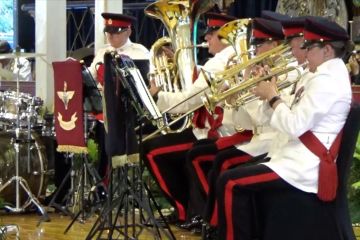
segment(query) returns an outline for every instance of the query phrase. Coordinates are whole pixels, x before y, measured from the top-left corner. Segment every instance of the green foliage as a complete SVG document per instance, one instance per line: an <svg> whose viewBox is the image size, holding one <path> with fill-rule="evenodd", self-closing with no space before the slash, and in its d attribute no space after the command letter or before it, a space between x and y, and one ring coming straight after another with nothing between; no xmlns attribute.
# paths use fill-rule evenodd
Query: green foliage
<svg viewBox="0 0 360 240"><path fill-rule="evenodd" d="M88 153L89 161L90 162L94 164L99 161L98 145L93 139L89 139L87 142Z"/></svg>
<svg viewBox="0 0 360 240"><path fill-rule="evenodd" d="M165 198L158 185L148 170L149 169L145 169L143 175L143 179L144 179L146 184L148 185L151 192L156 200L157 203L160 207L160 209L169 209L172 207L171 205L166 198Z"/></svg>
<svg viewBox="0 0 360 240"><path fill-rule="evenodd" d="M351 187L349 189L349 205L351 214L352 222L355 223L359 223L360 221L360 136L359 134L354 154L354 160L352 165L349 179L349 183Z"/></svg>

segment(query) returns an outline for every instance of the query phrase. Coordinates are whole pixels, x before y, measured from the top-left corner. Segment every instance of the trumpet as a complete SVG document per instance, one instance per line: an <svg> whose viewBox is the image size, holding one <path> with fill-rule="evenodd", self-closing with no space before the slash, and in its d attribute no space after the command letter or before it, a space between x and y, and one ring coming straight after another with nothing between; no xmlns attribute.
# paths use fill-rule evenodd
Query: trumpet
<svg viewBox="0 0 360 240"><path fill-rule="evenodd" d="M273 56L278 56L281 58L282 54L290 52L292 50L288 44L280 44L280 45L249 60L241 63L230 66L229 68L223 71L218 72L211 76L211 93L218 93L219 89L224 85L227 80L231 79L236 76L242 71L249 67L264 61L266 58L268 65L273 66L278 62L275 61L279 61Z"/></svg>
<svg viewBox="0 0 360 240"><path fill-rule="evenodd" d="M285 79L281 80L280 78L277 82L277 86L278 90L284 89L299 81L301 77L301 73L300 69L304 65L300 65L296 66L278 67L270 70L270 74L264 76L251 78L250 79L239 84L221 93L211 94L206 94L203 98L203 103L209 112L213 114L216 105L223 101L227 98L236 94L240 94L236 99L236 103L231 105L229 103L228 106L233 107L238 107L256 99L256 97L249 91L254 87L260 82L271 79L273 77L278 77L292 71L296 71L298 77L293 81L288 81Z"/></svg>

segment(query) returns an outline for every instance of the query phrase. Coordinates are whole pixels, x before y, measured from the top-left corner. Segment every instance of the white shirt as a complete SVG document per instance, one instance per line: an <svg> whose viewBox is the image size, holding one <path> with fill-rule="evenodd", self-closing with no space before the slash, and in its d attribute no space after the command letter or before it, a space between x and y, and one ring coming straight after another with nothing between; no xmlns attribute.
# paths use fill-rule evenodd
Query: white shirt
<svg viewBox="0 0 360 240"><path fill-rule="evenodd" d="M198 92L208 87L208 85L202 73L201 72L197 79L187 90L180 92L168 92L160 91L158 95L158 99L157 104L160 110L163 111L167 109L188 98ZM215 73L224 70L227 65L229 59L235 52L232 46L228 46L208 60L202 68L208 72ZM200 94L194 97L173 109L170 113L185 113L197 106L202 105L201 94ZM194 135L199 139L207 138L207 135L209 128L208 122L204 129L194 128L193 131ZM235 133L234 126L230 127L226 125L222 125L218 130L220 136L227 136L231 135ZM224 118L229 116L224 113Z"/></svg>
<svg viewBox="0 0 360 240"><path fill-rule="evenodd" d="M99 63L103 63L104 59L104 54L107 52L116 51L120 54L123 54L128 56L132 59L149 59L150 55L149 51L147 48L140 44L131 42L130 38L124 45L119 48L115 49L115 48L109 45L107 45L103 48L99 49L89 69L93 77L97 80L97 70L96 72Z"/></svg>
<svg viewBox="0 0 360 240"><path fill-rule="evenodd" d="M30 62L25 58L20 57L19 59L18 57L19 62L17 62L17 59L11 59L7 65L3 66L0 63L0 67L4 69L4 70L8 70L8 73L13 73L11 74L4 74L7 76L0 76L1 80L17 80L18 76L20 81L32 81L32 77L31 66Z"/></svg>
<svg viewBox="0 0 360 240"><path fill-rule="evenodd" d="M320 65L315 72L304 84L304 91L298 102L290 109L286 104L280 103L273 112L270 121L271 126L281 132L287 134L288 140L283 146L273 153L270 162L264 163L291 185L303 191L317 193L318 179L319 158L315 155L302 144L298 137L310 129L324 145L325 147L329 148L339 132L344 126L350 108L351 98L351 89L349 76L344 62L340 59L336 58L328 61Z"/></svg>
<svg viewBox="0 0 360 240"><path fill-rule="evenodd" d="M272 148L277 147L275 141L277 137L278 133L276 130L269 125L270 117L273 111L269 106L267 101L256 100L247 104L233 114L234 123L245 129L252 130L254 134L250 142L246 144L240 144L236 145L237 149L247 153L252 156L256 156L264 154L270 152ZM290 95L293 88L293 84L281 91L282 98L287 104L289 106L291 105L292 99ZM286 76L279 76L281 77L285 77L287 82L294 82L302 73L301 69L297 72L298 71L294 70L286 74ZM246 112L250 116L246 118ZM289 66L297 66L292 64L287 65Z"/></svg>

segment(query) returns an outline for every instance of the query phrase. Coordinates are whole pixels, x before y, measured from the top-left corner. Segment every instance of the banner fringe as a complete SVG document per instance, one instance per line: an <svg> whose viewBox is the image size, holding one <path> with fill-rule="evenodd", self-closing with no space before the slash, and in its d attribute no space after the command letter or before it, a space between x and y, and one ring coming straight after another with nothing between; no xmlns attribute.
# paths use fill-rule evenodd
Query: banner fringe
<svg viewBox="0 0 360 240"><path fill-rule="evenodd" d="M88 152L88 151L87 147L83 147L70 145L60 145L57 147L57 151L60 152L65 152L80 153L80 154L83 153L87 154Z"/></svg>

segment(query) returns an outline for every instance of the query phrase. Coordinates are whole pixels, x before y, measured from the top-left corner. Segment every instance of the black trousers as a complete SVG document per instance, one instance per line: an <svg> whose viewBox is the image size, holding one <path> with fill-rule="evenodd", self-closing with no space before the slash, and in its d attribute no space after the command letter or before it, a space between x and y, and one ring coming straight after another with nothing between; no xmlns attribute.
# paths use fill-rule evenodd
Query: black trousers
<svg viewBox="0 0 360 240"><path fill-rule="evenodd" d="M221 174L217 182L216 190L218 205L218 234L218 240L251 240L258 235L256 227L257 218L255 209L257 197L261 195L262 192L269 191L279 191L279 195L280 193L289 189L293 189L293 187L280 178L276 173L266 166L262 164L255 164L257 165L242 166L229 170Z"/></svg>
<svg viewBox="0 0 360 240"><path fill-rule="evenodd" d="M214 167L217 168L218 164L213 164L217 155L230 149L236 144L242 143L250 140L252 136L252 131L245 131L243 132L235 133L234 135L220 138L215 141L210 142L205 144L198 144L192 148L189 152L187 156L186 165L189 176L191 180L189 183L191 192L188 206L189 212L193 215L203 215L204 211L204 203L206 203L209 196L209 187L208 176L209 172L213 172ZM230 167L233 165L237 165L237 161L232 163L231 163L226 167ZM215 194L212 194L212 195L215 200ZM218 173L215 178L215 183L216 181Z"/></svg>
<svg viewBox="0 0 360 240"><path fill-rule="evenodd" d="M180 133L169 134L160 136L143 142L142 149L142 155L144 162L154 177L164 195L177 211L179 220L185 221L187 217L187 208L189 197L189 189L187 173L185 167L185 161L188 150L192 148L197 139L192 132L192 129L187 129Z"/></svg>

